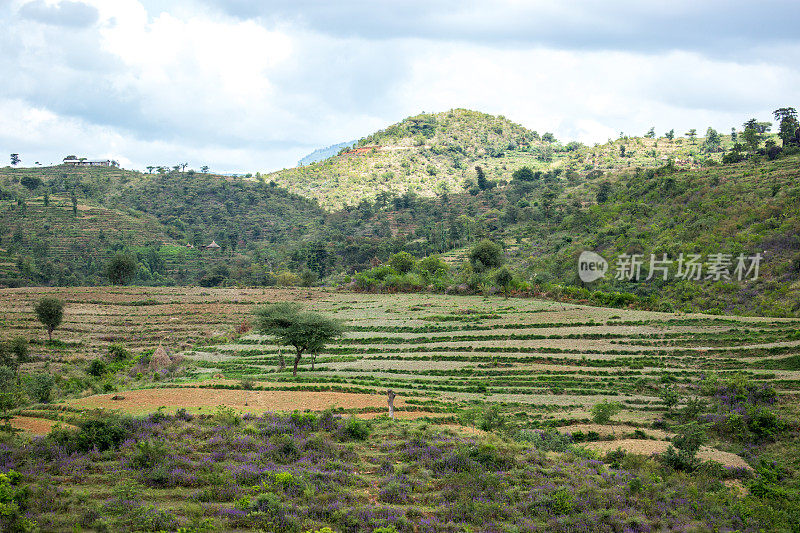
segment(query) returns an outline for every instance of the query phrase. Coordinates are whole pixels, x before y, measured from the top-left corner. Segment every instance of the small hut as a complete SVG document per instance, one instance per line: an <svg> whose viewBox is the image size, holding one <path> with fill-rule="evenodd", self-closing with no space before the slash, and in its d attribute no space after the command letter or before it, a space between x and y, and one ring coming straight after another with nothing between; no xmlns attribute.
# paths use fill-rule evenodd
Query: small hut
<svg viewBox="0 0 800 533"><path fill-rule="evenodd" d="M204 247L205 249L210 250L216 250L221 248L213 239L212 242L208 245Z"/></svg>

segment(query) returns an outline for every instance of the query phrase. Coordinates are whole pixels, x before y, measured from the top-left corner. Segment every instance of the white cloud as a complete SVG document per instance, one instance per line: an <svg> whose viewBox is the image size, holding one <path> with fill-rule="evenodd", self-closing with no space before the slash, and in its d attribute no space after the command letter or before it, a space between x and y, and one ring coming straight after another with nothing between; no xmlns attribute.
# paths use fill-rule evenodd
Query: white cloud
<svg viewBox="0 0 800 533"><path fill-rule="evenodd" d="M0 87L0 150L21 153L24 160L56 161L69 152L116 159L136 167L183 162L225 171L263 171L289 166L314 148L360 137L414 113L466 107L506 116L540 132L553 131L560 139L602 142L623 132L640 135L655 125L657 131L716 128L724 131L752 116L766 121L775 107L800 104L799 44L778 20L773 40L759 41L759 29L742 30L743 42L732 46L732 38L754 18L752 7L736 4L723 12L682 0L670 3L613 3L601 10L588 2L560 5L511 1L491 9L479 2L461 2L413 9L361 2L333 6L289 0L247 5L202 3L198 0L145 3L135 0L35 0L0 3L0 70L11 74ZM696 33L670 33L660 27L670 20L685 19L698 28L705 22L716 34L703 36L715 45L681 46ZM619 12L631 15L620 26ZM366 19L351 16L359 11L367 14ZM558 20L569 21L562 32Z"/></svg>

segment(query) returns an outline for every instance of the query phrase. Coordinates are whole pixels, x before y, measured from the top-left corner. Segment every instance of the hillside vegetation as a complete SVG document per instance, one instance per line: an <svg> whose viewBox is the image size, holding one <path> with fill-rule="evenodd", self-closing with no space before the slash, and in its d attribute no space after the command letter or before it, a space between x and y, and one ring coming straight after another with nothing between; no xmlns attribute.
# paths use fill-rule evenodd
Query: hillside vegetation
<svg viewBox="0 0 800 533"><path fill-rule="evenodd" d="M626 137L590 148L573 142L563 146L549 135L533 132L502 118L463 109L412 117L359 141L359 147L322 162L265 176L234 178L187 171L146 174L110 168L0 169L0 207L6 214L0 222L0 277L4 285L104 283L103 268L118 251L133 256L139 266L133 283L152 284L254 285L347 284L363 290L431 290L457 292L503 291L588 301L603 305L635 305L651 309L792 315L798 314L798 155L795 148L780 149L768 134L755 135L747 153L732 137L709 132L706 138ZM622 253L643 255L642 279L648 277L650 253L675 259L682 254L762 255L760 278L752 281L655 279L633 282L613 279L616 258ZM497 285L498 268L477 269L466 259L474 244L488 238L500 244L513 282ZM612 263L606 279L585 286L577 277L577 255L584 249L596 250ZM447 264L430 270L396 271L385 263L402 251L419 259L440 253ZM201 249L213 239L222 247L216 251ZM314 200L322 197L327 211Z"/></svg>
<svg viewBox="0 0 800 533"><path fill-rule="evenodd" d="M365 199L374 199L381 193L401 194L410 192L427 197L449 192L461 192L466 184L475 181L475 166L481 166L488 179L506 180L514 170L527 165L535 170L556 168L584 173L596 170L606 171L637 166L650 167L662 165L669 156L690 166L700 154L700 144L691 144L684 139L626 138L600 146L589 147L573 142L563 145L551 134L532 131L503 117L462 109L455 109L447 112L414 116L361 139L354 150L344 150L338 155L321 162L269 174L268 178L296 193L318 200L323 207L334 209L356 204Z"/></svg>

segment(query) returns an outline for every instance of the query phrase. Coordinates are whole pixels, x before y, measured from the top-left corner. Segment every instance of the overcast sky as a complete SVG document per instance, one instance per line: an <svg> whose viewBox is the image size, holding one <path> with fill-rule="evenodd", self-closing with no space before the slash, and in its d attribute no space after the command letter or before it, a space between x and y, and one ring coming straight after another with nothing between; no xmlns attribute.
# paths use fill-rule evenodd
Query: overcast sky
<svg viewBox="0 0 800 533"><path fill-rule="evenodd" d="M225 172L263 172L291 166L313 149L363 136L413 114L463 107L505 116L539 132L552 131L563 141L603 142L622 133L641 135L652 125L658 131L714 128L726 132L751 117L771 121L771 110L785 106L800 107L800 5L798 1L681 0L579 1L401 1L89 0L0 0L0 155L8 165L8 153L19 153L24 165L51 164L68 155L117 159L127 168L183 163Z"/></svg>

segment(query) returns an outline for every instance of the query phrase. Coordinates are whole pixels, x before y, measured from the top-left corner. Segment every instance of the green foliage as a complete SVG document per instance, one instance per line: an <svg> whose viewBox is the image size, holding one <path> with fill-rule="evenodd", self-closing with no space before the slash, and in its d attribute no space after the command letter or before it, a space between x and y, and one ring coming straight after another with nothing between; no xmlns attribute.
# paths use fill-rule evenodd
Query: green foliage
<svg viewBox="0 0 800 533"><path fill-rule="evenodd" d="M478 421L478 426L481 430L491 432L505 430L507 423L507 419L503 414L499 405L492 404L485 407L480 414Z"/></svg>
<svg viewBox="0 0 800 533"><path fill-rule="evenodd" d="M671 412L672 410L678 403L680 395L676 388L672 386L664 386L659 393L659 396L664 404L668 412Z"/></svg>
<svg viewBox="0 0 800 533"><path fill-rule="evenodd" d="M32 532L38 530L36 523L25 516L25 512L27 501L29 497L29 489L26 485L22 484L22 475L13 469L5 473L0 473L0 530L11 532Z"/></svg>
<svg viewBox="0 0 800 533"><path fill-rule="evenodd" d="M676 470L689 471L694 471L699 465L699 461L696 456L701 446L706 440L705 432L703 427L693 422L680 427L678 433L672 440L672 445L662 454L661 458L664 464Z"/></svg>
<svg viewBox="0 0 800 533"><path fill-rule="evenodd" d="M412 271L414 268L417 260L410 254L406 252L399 252L399 253L392 255L389 260L389 265L397 272L401 274L405 274Z"/></svg>
<svg viewBox="0 0 800 533"><path fill-rule="evenodd" d="M323 349L326 344L344 333L344 326L339 320L331 318L312 312L303 312L298 305L283 302L262 307L255 311L258 330L263 334L274 335L282 344L294 346L296 352L293 369L293 373L296 377L299 362L304 352L317 353Z"/></svg>
<svg viewBox="0 0 800 533"><path fill-rule="evenodd" d="M532 169L528 166L524 166L512 172L512 179L520 181L533 181L536 177Z"/></svg>
<svg viewBox="0 0 800 533"><path fill-rule="evenodd" d="M594 405L591 410L592 418L595 423L602 424L608 423L612 417L619 413L622 409L622 405L618 402L614 401L608 401L604 400Z"/></svg>
<svg viewBox="0 0 800 533"><path fill-rule="evenodd" d="M137 260L130 254L117 253L108 263L105 268L105 275L110 282L115 285L127 285L135 279L137 270Z"/></svg>
<svg viewBox="0 0 800 533"><path fill-rule="evenodd" d="M89 365L87 369L87 373L91 375L96 377L100 377L104 375L107 371L107 367L105 363L102 359L94 359Z"/></svg>
<svg viewBox="0 0 800 533"><path fill-rule="evenodd" d="M38 373L29 376L28 385L28 389L32 398L39 403L49 403L52 397L52 393L55 383L53 376L48 373Z"/></svg>
<svg viewBox="0 0 800 533"><path fill-rule="evenodd" d="M109 345L108 355L109 359L116 362L123 361L131 357L130 353L122 344L116 343Z"/></svg>
<svg viewBox="0 0 800 533"><path fill-rule="evenodd" d="M80 422L78 431L68 430L51 431L50 437L57 442L66 446L70 449L85 452L97 447L98 452L117 447L127 435L131 423L130 419L106 415L101 418L93 418Z"/></svg>
<svg viewBox="0 0 800 533"><path fill-rule="evenodd" d="M49 339L52 340L52 333L61 323L63 319L64 309L64 302L56 298L46 297L39 300L35 308L35 312L39 321L47 328Z"/></svg>
<svg viewBox="0 0 800 533"><path fill-rule="evenodd" d="M483 239L470 250L469 256L469 260L473 268L479 272L500 267L504 261L503 250L501 245L488 239Z"/></svg>
<svg viewBox="0 0 800 533"><path fill-rule="evenodd" d="M351 416L346 422L342 428L343 434L345 437L355 440L365 440L369 435L371 430L368 422Z"/></svg>

